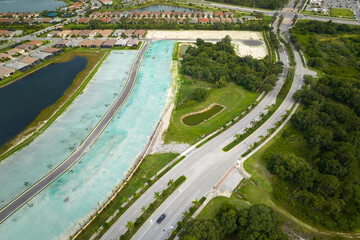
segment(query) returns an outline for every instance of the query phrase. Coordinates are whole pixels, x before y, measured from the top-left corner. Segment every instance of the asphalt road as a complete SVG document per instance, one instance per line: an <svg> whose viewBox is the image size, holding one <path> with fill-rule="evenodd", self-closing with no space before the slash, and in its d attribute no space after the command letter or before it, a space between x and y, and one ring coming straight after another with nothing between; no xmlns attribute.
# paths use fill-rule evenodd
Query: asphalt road
<svg viewBox="0 0 360 240"><path fill-rule="evenodd" d="M118 239L126 230L126 224L129 220L134 222L141 213L141 208L150 204L154 199L155 192L160 192L167 187L168 179L175 179L184 174L187 178L186 182L163 203L135 235L133 239L147 239L155 240L168 238L169 232L176 227L176 223L181 220L183 212L189 209L194 199L199 199L203 196L212 191L217 183L236 162L243 153L248 149L250 145L259 140L259 137L267 135L267 129L272 128L291 107L294 103L292 96L296 90L301 88L303 81L303 75L307 73L307 69L302 66L299 54L295 52L296 62L297 60L296 73L293 84L287 96L281 105L268 121L264 123L261 127L239 145L228 152L223 152L222 148L232 141L236 133L242 132L244 128L249 127L252 120L257 119L262 112L266 112L267 106L273 104L285 78L288 66L285 66L284 72L280 75L280 79L273 91L267 94L257 107L255 108L241 120L224 132L191 153L147 190L112 226L100 239ZM280 57L283 62L288 65L288 58L285 52L284 45L280 51ZM161 224L157 224L156 220L164 212L167 216Z"/></svg>
<svg viewBox="0 0 360 240"><path fill-rule="evenodd" d="M14 212L37 194L61 175L76 162L80 159L82 155L86 152L97 139L121 107L126 100L135 84L138 70L142 59L149 45L150 41L145 41L144 45L140 51L132 67L128 81L123 91L119 97L89 135L79 147L62 163L55 169L36 183L30 188L3 208L1 209L0 214L0 223L2 222Z"/></svg>

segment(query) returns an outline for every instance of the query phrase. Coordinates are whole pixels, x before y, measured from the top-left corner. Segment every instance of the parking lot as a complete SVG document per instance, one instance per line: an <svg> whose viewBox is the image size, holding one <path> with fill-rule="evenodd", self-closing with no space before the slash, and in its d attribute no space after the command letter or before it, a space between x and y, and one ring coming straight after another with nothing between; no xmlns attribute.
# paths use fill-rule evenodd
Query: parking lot
<svg viewBox="0 0 360 240"><path fill-rule="evenodd" d="M328 15L331 9L335 9L335 7L337 11L336 15L344 17L351 18L352 13L348 11L343 11L343 15L341 9L347 10L351 10L355 15L357 20L360 20L360 13L359 4L358 0L310 0L308 5L306 7L306 11L309 11L314 12L314 8L317 10L316 13L321 13L325 15Z"/></svg>

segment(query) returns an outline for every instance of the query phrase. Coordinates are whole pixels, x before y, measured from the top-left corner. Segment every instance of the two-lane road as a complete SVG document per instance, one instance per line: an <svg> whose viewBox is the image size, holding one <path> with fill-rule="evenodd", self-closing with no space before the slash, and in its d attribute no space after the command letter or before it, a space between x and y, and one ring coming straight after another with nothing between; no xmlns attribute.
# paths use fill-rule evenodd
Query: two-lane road
<svg viewBox="0 0 360 240"><path fill-rule="evenodd" d="M130 73L128 81L123 91L119 97L89 135L81 145L63 162L55 169L36 183L26 191L3 208L1 209L0 214L0 223L2 222L14 212L22 206L61 175L75 163L80 159L82 155L86 152L97 139L124 103L131 92L132 89L135 84L138 70L142 59L151 41L145 41L144 45L140 51L134 63Z"/></svg>

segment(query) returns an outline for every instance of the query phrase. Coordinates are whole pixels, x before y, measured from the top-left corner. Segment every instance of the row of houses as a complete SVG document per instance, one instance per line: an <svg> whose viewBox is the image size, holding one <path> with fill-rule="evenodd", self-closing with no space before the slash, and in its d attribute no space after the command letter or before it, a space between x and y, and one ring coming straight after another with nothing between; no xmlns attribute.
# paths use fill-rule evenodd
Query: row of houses
<svg viewBox="0 0 360 240"><path fill-rule="evenodd" d="M201 18L224 17L232 18L234 17L234 13L230 11L224 12L189 12L183 11L185 12L176 11L170 12L172 11L165 11L161 12L155 11L135 11L131 12L127 11L119 12L114 11L112 12L94 12L89 15L89 18L93 19L110 18L123 18L121 17L130 18L161 18L159 17L165 18L169 18L173 17L178 18L194 18L192 17Z"/></svg>
<svg viewBox="0 0 360 240"><path fill-rule="evenodd" d="M10 18L23 18L25 19L30 18L34 18L39 17L39 13L25 12L21 12L17 13L13 12L0 12L0 17L7 18L5 17Z"/></svg>
<svg viewBox="0 0 360 240"><path fill-rule="evenodd" d="M5 37L9 37L18 36L22 34L23 32L23 30L6 30L0 29L0 36Z"/></svg>
<svg viewBox="0 0 360 240"><path fill-rule="evenodd" d="M17 71L25 71L45 60L47 60L63 52L64 50L62 49L50 47L50 48L43 49L38 52L31 53L17 61L8 63L3 66L0 67L0 80L1 80L12 75Z"/></svg>
<svg viewBox="0 0 360 240"><path fill-rule="evenodd" d="M60 22L63 20L60 18L29 18L25 19L9 18L0 18L0 24L21 24L23 23L32 25L35 24L47 23L51 23L51 24Z"/></svg>
<svg viewBox="0 0 360 240"><path fill-rule="evenodd" d="M25 53L35 49L43 45L43 43L44 42L35 40L30 42L21 44L16 46L15 47L10 49L6 51L6 54L8 54L12 56L23 54L25 54Z"/></svg>
<svg viewBox="0 0 360 240"><path fill-rule="evenodd" d="M63 48L68 47L75 47L96 48L101 48L110 49L114 47L120 46L123 47L123 46L136 47L140 44L138 39L131 38L125 39L119 39L109 38L107 39L96 39L92 40L88 39L71 39L63 40L54 45L56 46L55 47Z"/></svg>
<svg viewBox="0 0 360 240"><path fill-rule="evenodd" d="M107 38L112 36L115 37L126 37L130 38L132 37L143 38L145 35L146 31L144 30L137 30L131 29L125 30L121 29L115 30L116 31L110 29L102 30L98 29L94 30L90 30L86 29L87 30L58 30L52 31L46 35L48 36L46 37L59 37L63 38L72 37L88 37L92 38L99 37Z"/></svg>

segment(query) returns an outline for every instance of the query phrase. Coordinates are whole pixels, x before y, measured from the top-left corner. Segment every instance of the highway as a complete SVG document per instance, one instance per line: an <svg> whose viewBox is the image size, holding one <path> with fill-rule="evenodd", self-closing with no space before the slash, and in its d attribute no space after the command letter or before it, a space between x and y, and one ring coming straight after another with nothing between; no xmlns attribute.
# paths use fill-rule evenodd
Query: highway
<svg viewBox="0 0 360 240"><path fill-rule="evenodd" d="M126 100L135 84L138 70L142 59L151 41L146 41L139 53L134 63L130 73L128 81L123 91L105 115L95 127L93 130L79 147L63 162L55 169L47 175L45 176L23 193L3 208L1 209L0 214L0 223L2 222L14 212L55 180L80 159L83 154L88 150L101 134L106 127L121 107Z"/></svg>
<svg viewBox="0 0 360 240"><path fill-rule="evenodd" d="M150 204L154 199L155 192L160 192L167 187L168 179L175 179L184 174L187 178L186 182L161 205L135 235L132 239L150 239L155 240L167 238L172 229L176 227L176 223L181 220L183 212L189 209L194 199L198 199L210 192L216 190L214 187L219 181L236 162L243 153L248 149L250 145L259 140L259 137L267 135L267 129L272 128L293 105L294 103L292 96L294 92L301 88L303 81L303 75L307 73L307 69L302 66L299 54L295 50L295 57L297 62L295 78L292 86L286 98L271 118L267 121L257 130L240 144L228 152L223 152L222 148L232 141L236 133L242 132L245 128L250 126L250 122L258 118L261 113L266 111L267 106L273 104L282 85L288 68L288 58L283 45L280 51L280 58L285 64L284 72L280 75L280 79L273 91L267 94L259 104L239 122L188 155L152 186L122 215L102 237L103 240L118 239L126 230L126 224L129 220L134 222L141 213L141 208ZM164 212L167 216L161 224L156 223L156 219ZM283 27L287 31L290 25Z"/></svg>

